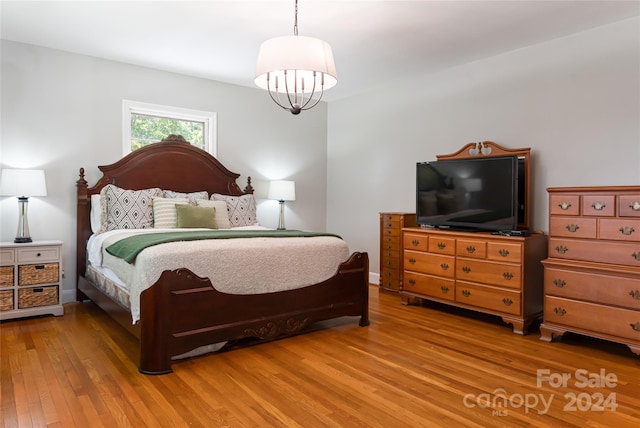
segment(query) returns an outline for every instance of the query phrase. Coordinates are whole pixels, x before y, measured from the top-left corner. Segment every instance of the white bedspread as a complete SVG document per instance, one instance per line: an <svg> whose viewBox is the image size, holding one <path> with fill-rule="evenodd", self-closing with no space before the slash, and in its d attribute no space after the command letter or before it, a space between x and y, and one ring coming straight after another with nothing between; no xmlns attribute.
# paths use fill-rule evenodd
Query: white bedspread
<svg viewBox="0 0 640 428"><path fill-rule="evenodd" d="M90 239L88 249L89 260L92 265L110 268L127 286L130 298L133 323L138 322L140 315L139 300L141 292L156 282L163 271L186 267L197 275L209 278L218 291L233 294L251 294L266 293L299 288L318 283L335 275L339 264L345 261L349 255L348 245L341 239L329 236L294 238L240 238L174 242L154 246L144 249L132 264L108 254L104 249L115 242L133 234L159 232L159 228L140 230L117 230L103 233ZM252 226L253 229L266 229L259 226ZM169 229L175 231L185 229Z"/></svg>

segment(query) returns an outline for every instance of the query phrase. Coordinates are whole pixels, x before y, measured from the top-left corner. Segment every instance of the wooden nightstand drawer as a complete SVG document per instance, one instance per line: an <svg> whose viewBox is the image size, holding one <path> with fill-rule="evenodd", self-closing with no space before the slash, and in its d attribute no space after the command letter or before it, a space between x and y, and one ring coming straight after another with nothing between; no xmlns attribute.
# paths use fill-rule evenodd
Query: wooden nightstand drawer
<svg viewBox="0 0 640 428"><path fill-rule="evenodd" d="M576 218L557 216L552 216L550 219L550 223L549 232L551 236L557 236L575 238L595 239L597 234L596 229L597 220L594 218L588 218L576 217Z"/></svg>
<svg viewBox="0 0 640 428"><path fill-rule="evenodd" d="M38 247L19 249L17 251L17 263L35 263L58 260L60 257L59 247L55 246L51 246L49 247Z"/></svg>
<svg viewBox="0 0 640 428"><path fill-rule="evenodd" d="M13 290L4 290L0 291L0 311L6 311L13 310L14 308L13 294Z"/></svg>
<svg viewBox="0 0 640 428"><path fill-rule="evenodd" d="M456 278L468 281L477 282L516 289L520 289L522 281L521 270L520 265L514 264L507 264L459 258L456 264Z"/></svg>
<svg viewBox="0 0 640 428"><path fill-rule="evenodd" d="M14 264L15 262L15 251L11 249L12 250L6 250L2 249L4 250L0 250L0 265L5 265Z"/></svg>
<svg viewBox="0 0 640 428"><path fill-rule="evenodd" d="M59 263L47 263L49 264L27 265L20 265L18 273L18 285L23 286L41 284L54 283L59 281Z"/></svg>
<svg viewBox="0 0 640 428"><path fill-rule="evenodd" d="M20 289L18 291L18 308L21 309L44 306L57 305L59 300L58 295L58 286L46 286L44 287L32 287Z"/></svg>
<svg viewBox="0 0 640 428"><path fill-rule="evenodd" d="M550 195L550 203L549 210L551 215L580 215L580 195L568 195L560 194L556 195Z"/></svg>
<svg viewBox="0 0 640 428"><path fill-rule="evenodd" d="M456 301L470 305L502 312L515 315L520 315L521 311L521 296L520 292L468 283L461 281L457 281L456 288Z"/></svg>

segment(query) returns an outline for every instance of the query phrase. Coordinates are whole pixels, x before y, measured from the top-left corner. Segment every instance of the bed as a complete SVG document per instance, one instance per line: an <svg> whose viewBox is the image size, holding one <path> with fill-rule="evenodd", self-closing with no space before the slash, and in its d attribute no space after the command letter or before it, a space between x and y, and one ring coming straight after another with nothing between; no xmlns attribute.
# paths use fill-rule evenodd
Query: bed
<svg viewBox="0 0 640 428"><path fill-rule="evenodd" d="M310 325L319 321L346 316L359 317L359 326L368 326L368 256L366 252L346 253L345 259L329 267L316 250L300 251L299 260L291 259L291 278L295 277L294 266L308 266L325 263L322 269L331 271L324 279L308 284L301 283L294 287L284 285L297 281L288 277L289 269L281 269L277 279L265 274L274 287L263 284L264 291L228 292L243 281L244 272L261 268L265 262L253 263L257 248L236 249L235 264L242 267L229 279L215 273L203 275L198 269L175 265L157 272L157 279L139 294L135 317L131 307L105 288L103 282L110 282L90 262L89 241L96 238L94 218L99 196L108 186L133 192L154 188L189 194L205 190L209 195L220 194L232 198L242 198L253 193L250 177L245 188L241 190L236 181L239 175L230 171L208 153L185 142L181 138L173 136L135 151L112 164L99 166L102 176L93 187L87 184L84 168L80 168L77 183L77 301L91 300L140 340L139 371L144 374L163 374L171 372L174 358L202 350L214 350L226 343L236 343L251 339L271 340L301 333ZM276 239L281 248L288 239L293 244L301 240L330 238L301 236L221 239L227 245L240 246L242 241L254 247L262 240ZM206 243L195 240L193 244L167 243L141 250L133 264L143 259L157 261L157 255L144 256L163 246L182 245L182 252ZM213 257L199 264L211 268ZM275 256L277 249L261 251Z"/></svg>

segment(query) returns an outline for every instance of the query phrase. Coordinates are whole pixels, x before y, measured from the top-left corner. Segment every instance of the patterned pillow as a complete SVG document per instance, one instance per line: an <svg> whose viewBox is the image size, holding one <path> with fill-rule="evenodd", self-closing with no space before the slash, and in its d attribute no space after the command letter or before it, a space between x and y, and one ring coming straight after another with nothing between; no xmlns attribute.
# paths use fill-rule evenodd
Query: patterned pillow
<svg viewBox="0 0 640 428"><path fill-rule="evenodd" d="M154 228L176 228L177 220L176 205L189 205L189 202L187 198L173 198L153 197L153 214Z"/></svg>
<svg viewBox="0 0 640 428"><path fill-rule="evenodd" d="M169 190L163 190L163 198L187 198L190 205L196 205L197 200L208 200L208 191L203 191L190 193L186 193L176 192Z"/></svg>
<svg viewBox="0 0 640 428"><path fill-rule="evenodd" d="M215 217L217 228L222 229L231 229L231 224L228 215L226 201L198 200L196 206L201 207L215 208Z"/></svg>
<svg viewBox="0 0 640 428"><path fill-rule="evenodd" d="M214 193L211 197L212 200L221 201L225 201L227 208L229 220L232 227L248 226L257 225L256 202L253 194L249 194L240 196L233 196Z"/></svg>
<svg viewBox="0 0 640 428"><path fill-rule="evenodd" d="M154 196L162 196L162 190L158 188L147 189L136 191L123 189L110 184L101 189L101 204L104 210L102 218L103 224L101 231L106 231L120 229L141 229L153 227L153 217L152 200Z"/></svg>

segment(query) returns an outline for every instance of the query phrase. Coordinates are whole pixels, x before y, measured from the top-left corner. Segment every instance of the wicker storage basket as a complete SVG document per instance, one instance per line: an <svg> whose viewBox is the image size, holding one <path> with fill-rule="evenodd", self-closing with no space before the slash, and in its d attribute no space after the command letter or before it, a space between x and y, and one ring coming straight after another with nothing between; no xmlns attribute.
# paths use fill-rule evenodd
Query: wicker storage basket
<svg viewBox="0 0 640 428"><path fill-rule="evenodd" d="M14 309L13 296L13 290L4 290L0 291L0 311L7 311L12 310Z"/></svg>
<svg viewBox="0 0 640 428"><path fill-rule="evenodd" d="M34 307L54 305L58 304L58 286L48 286L44 287L36 287L20 289L18 291L18 308L21 309Z"/></svg>
<svg viewBox="0 0 640 428"><path fill-rule="evenodd" d="M26 265L19 265L18 282L19 286L42 284L59 282L59 267L58 263L48 263L50 264Z"/></svg>
<svg viewBox="0 0 640 428"><path fill-rule="evenodd" d="M14 285L14 267L12 266L0 266L0 287L9 287Z"/></svg>

